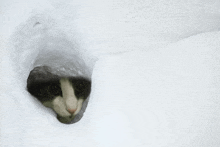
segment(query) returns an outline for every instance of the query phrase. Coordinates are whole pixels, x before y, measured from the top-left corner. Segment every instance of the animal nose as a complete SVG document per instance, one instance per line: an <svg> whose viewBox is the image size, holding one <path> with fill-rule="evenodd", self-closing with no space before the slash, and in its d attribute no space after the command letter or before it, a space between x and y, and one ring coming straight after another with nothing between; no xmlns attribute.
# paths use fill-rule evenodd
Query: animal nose
<svg viewBox="0 0 220 147"><path fill-rule="evenodd" d="M77 109L67 109L69 113L74 114L76 110Z"/></svg>

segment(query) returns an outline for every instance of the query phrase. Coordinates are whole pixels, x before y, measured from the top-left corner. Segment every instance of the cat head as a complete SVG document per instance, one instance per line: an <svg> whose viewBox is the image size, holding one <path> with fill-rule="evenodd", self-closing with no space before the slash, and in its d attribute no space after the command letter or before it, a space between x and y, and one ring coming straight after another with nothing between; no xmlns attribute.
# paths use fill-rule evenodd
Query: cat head
<svg viewBox="0 0 220 147"><path fill-rule="evenodd" d="M52 109L56 112L57 116L57 118L61 123L65 123L68 124L73 122L75 117L80 111L82 108L83 103L88 96L89 96L91 89L91 82L87 79L80 77L60 77L51 73L52 72L48 72L46 68L40 68L38 67L31 71L27 80L27 88L28 92L39 100L43 105Z"/></svg>

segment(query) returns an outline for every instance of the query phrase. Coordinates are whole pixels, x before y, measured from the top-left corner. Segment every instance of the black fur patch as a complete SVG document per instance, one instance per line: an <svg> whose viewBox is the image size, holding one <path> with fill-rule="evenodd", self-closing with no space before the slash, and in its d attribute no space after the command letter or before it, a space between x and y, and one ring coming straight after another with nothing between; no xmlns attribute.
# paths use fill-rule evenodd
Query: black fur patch
<svg viewBox="0 0 220 147"><path fill-rule="evenodd" d="M46 66L39 66L41 67L36 67L31 71L27 80L27 88L28 92L38 99L38 100L42 102L42 103L46 101L51 101L57 96L62 96L62 93L60 83L60 79L65 77L60 77L51 73L50 70L50 68ZM80 77L66 77L64 78L68 78L72 84L75 91L75 94L77 98L81 98L85 99L89 96L91 89L91 82L88 80L84 78Z"/></svg>
<svg viewBox="0 0 220 147"><path fill-rule="evenodd" d="M78 78L68 77L71 82L73 85L75 92L75 94L77 98L82 97L84 99L85 99L89 96L91 89L91 82L89 80L79 77Z"/></svg>

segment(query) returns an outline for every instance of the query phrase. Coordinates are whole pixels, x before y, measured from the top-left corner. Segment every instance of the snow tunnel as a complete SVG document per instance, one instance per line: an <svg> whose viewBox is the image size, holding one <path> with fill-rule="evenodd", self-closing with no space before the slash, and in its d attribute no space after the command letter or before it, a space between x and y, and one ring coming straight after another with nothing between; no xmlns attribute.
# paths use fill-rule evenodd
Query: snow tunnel
<svg viewBox="0 0 220 147"><path fill-rule="evenodd" d="M67 124L71 124L77 122L81 119L86 108L89 100L89 96L91 91L91 80L92 64L91 59L88 65L88 60L83 59L87 57L80 49L80 47L74 39L69 39L61 30L57 29L52 29L44 24L36 20L38 18L31 18L26 22L17 27L17 31L12 35L13 52L11 56L13 62L17 63L15 68L17 72L17 76L20 77L20 82L22 83L22 87L29 92L32 96L36 98L43 104L51 108L55 108L54 100L56 96L61 96L56 109L52 109L56 112L60 112L60 115L57 115L57 119L61 122ZM64 94L61 89L62 89L60 82L61 78L68 78L68 79L73 87L76 101L80 100L77 98L81 97L83 101L78 107L77 114L73 113L75 114L67 117L67 113L69 113L66 109L66 104L63 100L63 96ZM61 100L64 105L60 106ZM65 116L66 117L62 117L61 114ZM67 111L65 113L62 111Z"/></svg>

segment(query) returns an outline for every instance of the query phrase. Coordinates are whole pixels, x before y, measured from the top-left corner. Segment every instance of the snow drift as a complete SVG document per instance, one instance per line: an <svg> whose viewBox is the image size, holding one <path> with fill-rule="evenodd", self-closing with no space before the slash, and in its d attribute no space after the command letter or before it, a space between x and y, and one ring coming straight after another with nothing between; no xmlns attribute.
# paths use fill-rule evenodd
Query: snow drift
<svg viewBox="0 0 220 147"><path fill-rule="evenodd" d="M149 146L153 147L164 146L188 146L197 147L216 146L220 145L219 108L219 60L220 34L218 33L220 21L220 4L218 0L208 1L204 0L196 1L165 1L161 0L153 1L95 1L69 1L65 3L58 1L32 1L28 2L22 1L18 3L2 2L4 14L1 18L3 23L1 27L1 65L0 69L1 79L0 87L1 91L1 146L8 146L120 146ZM92 90L89 102L83 118L77 123L72 125L65 125L58 122L53 112L44 107L29 94L25 89L28 74L34 67L43 64L52 67L54 73L65 75L73 74L87 77L92 80ZM25 9L19 9L25 4ZM217 32L204 33L211 31Z"/></svg>

